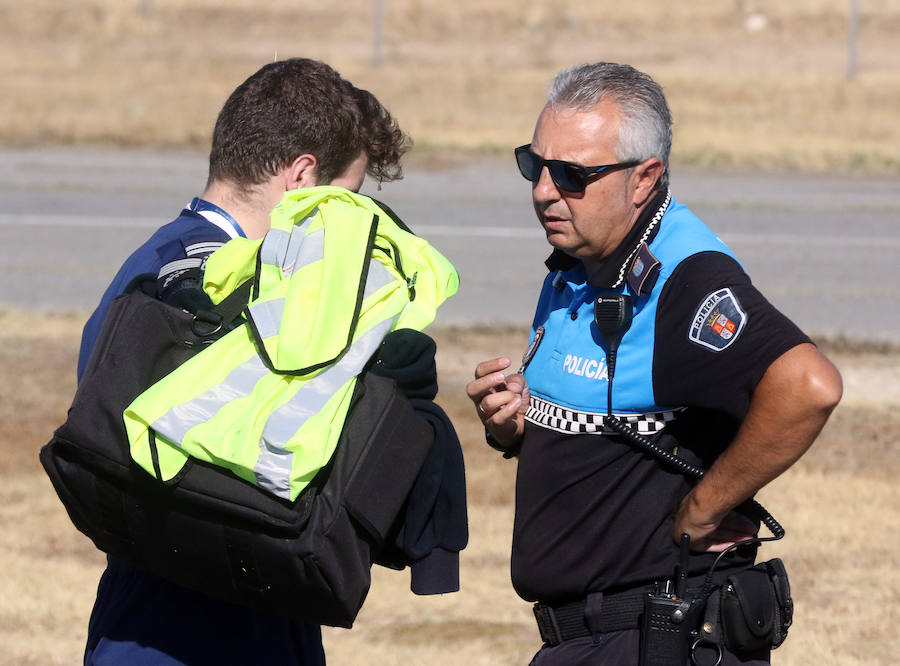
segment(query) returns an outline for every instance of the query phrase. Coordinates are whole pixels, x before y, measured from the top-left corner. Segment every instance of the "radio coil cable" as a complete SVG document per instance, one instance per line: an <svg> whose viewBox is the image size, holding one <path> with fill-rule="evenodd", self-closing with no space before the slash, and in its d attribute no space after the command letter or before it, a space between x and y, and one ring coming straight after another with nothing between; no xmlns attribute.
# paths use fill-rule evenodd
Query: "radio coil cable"
<svg viewBox="0 0 900 666"><path fill-rule="evenodd" d="M618 346L631 324L633 316L633 304L630 295L610 290L603 290L594 301L594 321L606 344L608 382L607 393L607 410L604 423L634 447L644 452L689 478L698 481L705 475L705 470L666 450L636 431L624 421L612 413L612 390ZM713 573L724 555L734 549L746 545L783 539L786 531L769 512L756 500L749 498L735 509L759 521L772 533L772 537L754 537L734 543L720 553L711 566L704 582L703 597L711 590Z"/></svg>

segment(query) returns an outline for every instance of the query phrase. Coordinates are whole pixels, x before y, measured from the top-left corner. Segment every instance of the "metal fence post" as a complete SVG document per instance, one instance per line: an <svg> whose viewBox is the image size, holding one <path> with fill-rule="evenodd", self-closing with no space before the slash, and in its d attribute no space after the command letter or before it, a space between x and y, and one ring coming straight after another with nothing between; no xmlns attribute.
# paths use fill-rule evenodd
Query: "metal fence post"
<svg viewBox="0 0 900 666"><path fill-rule="evenodd" d="M848 33L847 58L847 78L851 80L855 79L857 75L859 67L859 4L858 0L849 0Z"/></svg>

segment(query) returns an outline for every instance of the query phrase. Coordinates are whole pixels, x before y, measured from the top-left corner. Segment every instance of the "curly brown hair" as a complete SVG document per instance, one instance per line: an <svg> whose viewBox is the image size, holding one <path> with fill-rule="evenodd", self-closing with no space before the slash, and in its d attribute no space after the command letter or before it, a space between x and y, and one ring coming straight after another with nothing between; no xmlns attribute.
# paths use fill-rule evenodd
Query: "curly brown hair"
<svg viewBox="0 0 900 666"><path fill-rule="evenodd" d="M314 155L317 160L317 180L325 185L345 171L362 151L368 156L367 173L380 182L400 179L402 175L401 158L410 149L411 141L385 107L369 92L356 87L324 62L302 58L295 58L265 65L234 90L223 106L215 125L209 162L209 181L229 180L243 190L260 184L304 154Z"/></svg>
<svg viewBox="0 0 900 666"><path fill-rule="evenodd" d="M368 159L367 173L379 182L394 181L402 178L401 157L412 147L412 140L400 128L398 123L371 92L351 85L363 118L363 128L366 138L364 146Z"/></svg>

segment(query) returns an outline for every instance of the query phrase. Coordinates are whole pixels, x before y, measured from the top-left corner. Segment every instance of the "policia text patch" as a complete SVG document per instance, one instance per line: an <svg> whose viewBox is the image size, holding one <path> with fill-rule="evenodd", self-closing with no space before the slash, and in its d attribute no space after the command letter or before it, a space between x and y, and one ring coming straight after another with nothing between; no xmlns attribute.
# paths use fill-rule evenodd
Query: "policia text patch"
<svg viewBox="0 0 900 666"><path fill-rule="evenodd" d="M748 317L729 288L725 288L712 293L702 302L693 317L689 334L689 339L697 344L717 352L725 349L735 341L745 326Z"/></svg>

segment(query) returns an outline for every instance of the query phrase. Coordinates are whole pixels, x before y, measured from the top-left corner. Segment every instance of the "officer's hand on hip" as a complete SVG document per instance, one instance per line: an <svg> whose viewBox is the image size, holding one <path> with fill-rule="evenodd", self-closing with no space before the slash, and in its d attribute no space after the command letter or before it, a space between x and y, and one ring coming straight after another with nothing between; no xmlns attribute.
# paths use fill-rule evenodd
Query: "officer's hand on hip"
<svg viewBox="0 0 900 666"><path fill-rule="evenodd" d="M513 448L524 432L524 417L529 403L529 394L526 380L522 374L503 375L503 371L510 366L510 359L501 357L479 363L475 370L475 379L467 385L467 394L475 405L479 418L497 442L506 447Z"/></svg>
<svg viewBox="0 0 900 666"><path fill-rule="evenodd" d="M695 552L720 552L737 542L757 536L757 524L745 516L735 511L729 511L721 518L703 515L703 512L698 512L692 502L692 493L689 493L682 502L676 514L673 532L673 540L677 543L682 533L687 533L691 538L691 550Z"/></svg>

